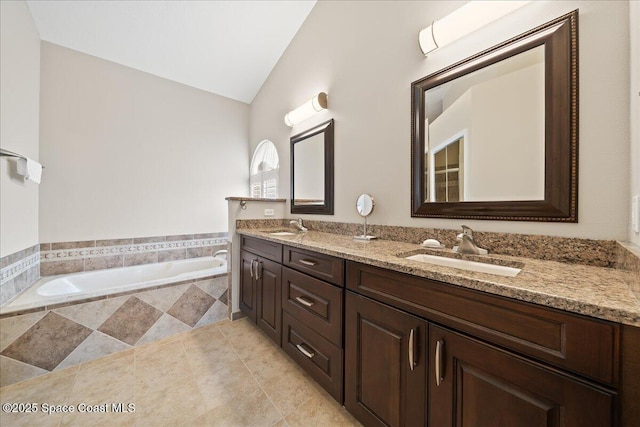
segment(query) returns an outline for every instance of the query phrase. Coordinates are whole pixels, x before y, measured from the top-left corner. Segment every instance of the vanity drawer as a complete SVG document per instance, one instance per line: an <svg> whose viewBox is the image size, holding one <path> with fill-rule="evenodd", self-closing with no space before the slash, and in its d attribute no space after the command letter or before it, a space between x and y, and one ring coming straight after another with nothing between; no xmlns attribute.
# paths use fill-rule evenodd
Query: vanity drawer
<svg viewBox="0 0 640 427"><path fill-rule="evenodd" d="M253 238L245 236L241 236L241 249L264 257L275 262L282 263L282 245L280 244L260 239Z"/></svg>
<svg viewBox="0 0 640 427"><path fill-rule="evenodd" d="M510 299L431 280L348 261L347 266L347 288L427 319L462 331L484 340L609 384L616 384L618 380L619 325L529 303L515 301Z"/></svg>
<svg viewBox="0 0 640 427"><path fill-rule="evenodd" d="M342 347L343 323L343 289L329 284L294 270L284 267L283 273L282 308L301 322L329 340L337 346Z"/></svg>
<svg viewBox="0 0 640 427"><path fill-rule="evenodd" d="M283 312L283 333L282 348L316 381L335 399L341 404L343 403L343 351L285 312Z"/></svg>
<svg viewBox="0 0 640 427"><path fill-rule="evenodd" d="M283 251L283 259L282 263L286 266L306 273L315 277L339 286L344 286L344 260L327 255L321 254L307 250L284 246Z"/></svg>

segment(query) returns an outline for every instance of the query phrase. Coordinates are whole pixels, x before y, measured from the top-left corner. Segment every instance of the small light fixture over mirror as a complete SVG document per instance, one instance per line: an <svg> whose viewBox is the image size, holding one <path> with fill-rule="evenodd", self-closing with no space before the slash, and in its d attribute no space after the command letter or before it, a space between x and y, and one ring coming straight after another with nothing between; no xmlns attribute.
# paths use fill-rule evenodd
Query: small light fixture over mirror
<svg viewBox="0 0 640 427"><path fill-rule="evenodd" d="M354 240L369 241L377 238L367 234L367 217L370 216L374 209L375 203L373 197L366 193L359 196L356 202L356 207L358 214L364 218L364 227L362 235L354 236Z"/></svg>
<svg viewBox="0 0 640 427"><path fill-rule="evenodd" d="M440 20L434 22L428 27L420 31L419 36L419 46L426 57L431 52L448 44L522 7L531 2L530 0L526 1L470 1L466 4Z"/></svg>
<svg viewBox="0 0 640 427"><path fill-rule="evenodd" d="M286 114L284 118L285 124L290 127L291 127L311 117L317 113L327 109L327 94L321 91L320 93L304 104Z"/></svg>

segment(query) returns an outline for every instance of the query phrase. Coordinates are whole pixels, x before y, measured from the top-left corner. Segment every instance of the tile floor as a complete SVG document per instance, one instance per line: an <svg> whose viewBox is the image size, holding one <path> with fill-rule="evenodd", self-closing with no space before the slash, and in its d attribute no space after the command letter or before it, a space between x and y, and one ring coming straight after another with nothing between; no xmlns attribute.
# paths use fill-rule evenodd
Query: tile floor
<svg viewBox="0 0 640 427"><path fill-rule="evenodd" d="M241 426L360 426L353 418L253 324L243 319L233 322L225 320L175 335L25 381L0 388L0 400L4 408L7 403L35 403L38 413L0 413L0 425L5 426ZM75 413L42 414L42 404L73 406ZM112 411L111 403L134 404L136 411L125 413ZM110 412L99 413L79 412L84 406L106 405Z"/></svg>
<svg viewBox="0 0 640 427"><path fill-rule="evenodd" d="M92 360L113 353L160 339L227 318L227 294L228 280L225 275L151 290L144 290L128 295L110 297L102 300L71 305L53 309L0 319L0 386L4 386Z"/></svg>

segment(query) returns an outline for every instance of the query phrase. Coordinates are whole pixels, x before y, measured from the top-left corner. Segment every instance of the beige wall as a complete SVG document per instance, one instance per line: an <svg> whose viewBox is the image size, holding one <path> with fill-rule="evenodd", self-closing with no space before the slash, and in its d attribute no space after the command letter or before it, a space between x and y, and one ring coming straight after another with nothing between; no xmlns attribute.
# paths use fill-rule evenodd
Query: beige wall
<svg viewBox="0 0 640 427"><path fill-rule="evenodd" d="M40 39L26 3L22 1L10 2L1 1L0 9L0 147L39 160L38 136L39 132L40 43ZM3 156L0 160L0 258L38 244L38 199L39 185L31 181L24 182L22 178L16 175L16 161Z"/></svg>
<svg viewBox="0 0 640 427"><path fill-rule="evenodd" d="M251 105L250 140L253 147L265 137L277 144L283 166L289 163L289 137L331 117L335 117L335 161L336 195L334 216L304 216L308 218L360 222L354 207L357 195L369 191L376 199L376 210L369 220L374 223L458 229L462 221L410 218L410 83L479 51L573 10L579 8L580 113L579 224L569 224L493 221L464 221L470 227L482 230L626 240L628 235L630 172L629 159L629 57L620 53L629 51L629 3L604 1L537 1L475 33L425 57L420 52L417 42L418 31L457 8L462 2L410 1L320 1L316 5ZM303 103L321 90L328 91L329 110L291 129L283 124L283 116L289 110ZM281 196L288 198L289 170L285 166L281 170Z"/></svg>
<svg viewBox="0 0 640 427"><path fill-rule="evenodd" d="M226 196L247 194L249 155L247 144L248 105L55 45L43 42L41 76L41 160L47 167L40 194L40 241L48 242L227 231Z"/></svg>

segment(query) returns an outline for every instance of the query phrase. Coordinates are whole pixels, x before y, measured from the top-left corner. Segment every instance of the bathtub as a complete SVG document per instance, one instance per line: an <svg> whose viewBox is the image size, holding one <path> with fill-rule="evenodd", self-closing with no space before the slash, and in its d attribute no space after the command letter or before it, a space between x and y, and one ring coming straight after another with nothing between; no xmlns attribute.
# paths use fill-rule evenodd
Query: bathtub
<svg viewBox="0 0 640 427"><path fill-rule="evenodd" d="M115 295L125 292L211 276L217 276L227 273L227 263L225 259L215 257L201 257L190 259L118 268L62 275L43 277L14 299L9 301L0 308L0 314L26 309L76 301L108 295Z"/></svg>

